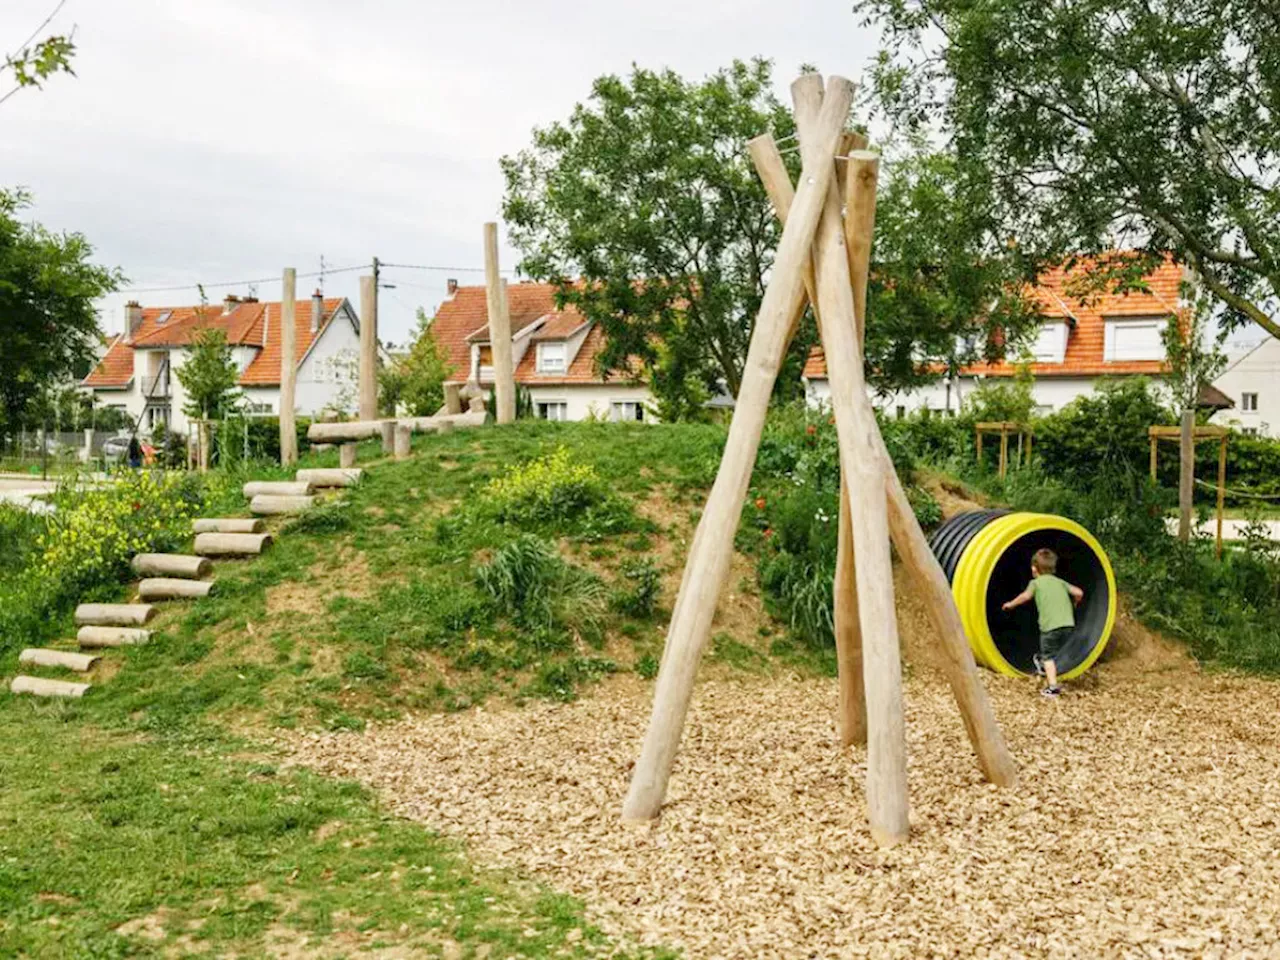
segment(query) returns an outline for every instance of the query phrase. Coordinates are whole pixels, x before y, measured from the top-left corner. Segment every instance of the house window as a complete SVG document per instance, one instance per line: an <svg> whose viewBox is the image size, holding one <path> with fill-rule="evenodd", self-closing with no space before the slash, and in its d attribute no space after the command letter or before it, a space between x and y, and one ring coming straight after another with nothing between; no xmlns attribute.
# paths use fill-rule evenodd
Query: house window
<svg viewBox="0 0 1280 960"><path fill-rule="evenodd" d="M1241 430L1244 435L1254 437L1258 436L1259 432L1258 427L1245 427Z"/></svg>
<svg viewBox="0 0 1280 960"><path fill-rule="evenodd" d="M900 420L904 419L906 415L906 409L905 405L896 405L896 418Z"/></svg>
<svg viewBox="0 0 1280 960"><path fill-rule="evenodd" d="M566 344L562 342L544 342L537 345L537 372L542 373L562 373L566 368Z"/></svg>
<svg viewBox="0 0 1280 960"><path fill-rule="evenodd" d="M551 421L563 421L567 420L567 403L563 401L541 401L536 404L537 414L540 419Z"/></svg>
<svg viewBox="0 0 1280 960"><path fill-rule="evenodd" d="M493 377L493 361L492 346L488 344L480 344L475 349L476 362L475 379L479 381L491 381Z"/></svg>
<svg viewBox="0 0 1280 960"><path fill-rule="evenodd" d="M643 422L644 418L644 407L642 402L636 401L614 401L611 405L612 420L616 422L628 421Z"/></svg>
<svg viewBox="0 0 1280 960"><path fill-rule="evenodd" d="M1030 346L1030 353L1037 362L1048 363L1062 363L1064 359L1067 339L1067 324L1061 320L1043 323L1037 336Z"/></svg>
<svg viewBox="0 0 1280 960"><path fill-rule="evenodd" d="M1249 392L1241 394L1241 412L1257 412L1258 408L1258 394L1255 392Z"/></svg>
<svg viewBox="0 0 1280 960"><path fill-rule="evenodd" d="M246 405L246 411L249 416L267 416L272 414L272 407L270 403L266 402L251 402Z"/></svg>
<svg viewBox="0 0 1280 960"><path fill-rule="evenodd" d="M1104 361L1111 362L1154 360L1163 360L1165 356L1162 334L1165 324L1164 318L1145 318L1133 320L1105 320Z"/></svg>

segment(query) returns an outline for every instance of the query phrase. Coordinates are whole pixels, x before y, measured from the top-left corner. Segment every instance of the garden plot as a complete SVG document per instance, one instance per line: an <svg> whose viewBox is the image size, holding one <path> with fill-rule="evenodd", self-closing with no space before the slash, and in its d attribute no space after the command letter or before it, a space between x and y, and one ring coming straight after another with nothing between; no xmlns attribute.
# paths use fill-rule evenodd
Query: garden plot
<svg viewBox="0 0 1280 960"><path fill-rule="evenodd" d="M837 749L835 680L720 678L700 683L662 817L650 827L624 827L617 818L650 706L652 687L634 676L614 679L577 703L408 718L361 734L314 734L289 741L297 762L373 785L394 811L463 838L481 860L524 870L582 898L606 928L685 949L689 957L974 956L1280 956L1280 859L1274 855L1280 808L1274 682L1203 673L1150 638L1122 651L1058 702L1042 700L1033 683L983 675L1022 772L1018 787L1000 790L980 779L947 688L922 651L923 615L905 596L902 629L911 671L906 685L913 840L889 851L878 850L865 829L863 752Z"/></svg>

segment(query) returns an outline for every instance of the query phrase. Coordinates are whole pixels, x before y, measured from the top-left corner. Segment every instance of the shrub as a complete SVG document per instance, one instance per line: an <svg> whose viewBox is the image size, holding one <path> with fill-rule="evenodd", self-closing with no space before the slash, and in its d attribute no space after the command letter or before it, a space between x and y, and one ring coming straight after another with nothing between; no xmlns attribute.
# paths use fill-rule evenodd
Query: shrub
<svg viewBox="0 0 1280 960"><path fill-rule="evenodd" d="M624 562L619 569L624 582L615 593L612 605L621 613L641 619L650 619L656 609L661 587L661 573L650 557Z"/></svg>
<svg viewBox="0 0 1280 960"><path fill-rule="evenodd" d="M567 448L561 447L551 454L513 467L504 475L489 482L483 491L481 503L498 521L522 526L541 527L557 525L586 529L598 535L624 529L629 519L625 504L610 496L607 485L592 466L572 462Z"/></svg>
<svg viewBox="0 0 1280 960"><path fill-rule="evenodd" d="M1149 381L1144 378L1132 378L1100 385L1096 393L1079 397L1054 414L1039 421L1036 428L1035 451L1049 476L1086 486L1100 474L1144 474L1148 473L1149 449L1148 428L1153 424L1174 422L1173 415L1161 402Z"/></svg>

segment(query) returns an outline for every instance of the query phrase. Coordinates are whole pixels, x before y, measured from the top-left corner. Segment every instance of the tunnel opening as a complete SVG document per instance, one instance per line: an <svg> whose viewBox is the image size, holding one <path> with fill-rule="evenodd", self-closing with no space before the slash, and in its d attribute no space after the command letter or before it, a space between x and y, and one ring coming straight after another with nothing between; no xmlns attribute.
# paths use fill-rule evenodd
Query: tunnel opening
<svg viewBox="0 0 1280 960"><path fill-rule="evenodd" d="M1032 578L1031 561L1036 550L1047 547L1058 555L1056 576L1081 588L1086 596L1075 610L1077 625L1056 659L1059 674L1065 674L1082 664L1100 641L1106 628L1111 602L1108 578L1101 559L1087 543L1067 530L1034 530L1015 540L996 561L986 588L985 610L988 627L999 653L1013 668L1025 673L1034 672L1033 656L1039 651L1039 629L1035 604L1031 603L1007 612L1001 609L1002 604L1020 593Z"/></svg>

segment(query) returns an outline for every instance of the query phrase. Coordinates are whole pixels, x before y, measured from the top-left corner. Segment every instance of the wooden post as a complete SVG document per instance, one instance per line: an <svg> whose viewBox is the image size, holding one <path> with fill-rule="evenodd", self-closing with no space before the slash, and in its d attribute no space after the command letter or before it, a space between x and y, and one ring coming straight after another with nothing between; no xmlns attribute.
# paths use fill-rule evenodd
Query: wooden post
<svg viewBox="0 0 1280 960"><path fill-rule="evenodd" d="M200 472L204 473L208 472L210 465L210 455L211 433L208 420L201 419L198 423L199 451L199 464Z"/></svg>
<svg viewBox="0 0 1280 960"><path fill-rule="evenodd" d="M1216 513L1217 522L1216 545L1216 557L1221 560L1223 552L1223 530L1228 437L1224 436L1220 439L1219 448Z"/></svg>
<svg viewBox="0 0 1280 960"><path fill-rule="evenodd" d="M383 454L390 454L394 452L395 446L395 433L397 421L393 420L385 420L380 422L381 436L381 448Z"/></svg>
<svg viewBox="0 0 1280 960"><path fill-rule="evenodd" d="M1005 479L1007 468L1008 444L1008 434L1006 429L1002 425L1000 435L999 468L999 478Z"/></svg>
<svg viewBox="0 0 1280 960"><path fill-rule="evenodd" d="M976 464L979 470L982 466L983 444L983 430L975 425Z"/></svg>
<svg viewBox="0 0 1280 960"><path fill-rule="evenodd" d="M291 267L283 271L281 311L281 362L279 416L280 446L280 461L282 466L293 466L298 459L297 437L295 416L296 398L296 269Z"/></svg>
<svg viewBox="0 0 1280 960"><path fill-rule="evenodd" d="M1149 439L1150 443L1149 461L1150 473L1150 477L1153 483L1157 481L1158 439L1155 435L1151 435Z"/></svg>
<svg viewBox="0 0 1280 960"><path fill-rule="evenodd" d="M510 321L505 286L499 272L497 226L495 222L484 223L485 265L489 337L493 361L496 411L495 416L497 424L510 424L515 420L515 392Z"/></svg>
<svg viewBox="0 0 1280 960"><path fill-rule="evenodd" d="M679 595L673 611L655 691L651 718L623 808L624 819L652 819L662 804L692 692L697 665L708 636L717 601L729 568L741 506L747 490L774 384L788 343L793 316L803 308L803 276L821 209L834 173L833 151L852 102L853 84L833 77L816 130L802 150L803 169L750 341L741 385L719 470L689 550ZM822 81L803 76L796 85Z"/></svg>
<svg viewBox="0 0 1280 960"><path fill-rule="evenodd" d="M372 276L362 276L359 283L361 307L360 328L360 348L358 390L359 419L363 421L374 420L377 416L377 301L376 278Z"/></svg>
<svg viewBox="0 0 1280 960"><path fill-rule="evenodd" d="M981 769L989 781L1000 786L1010 786L1017 781L1016 767L995 719L946 576L932 551L896 473L889 470L889 521L894 543L908 572L926 600L925 610L940 641L936 649L941 653L941 665L949 683ZM776 208L789 209L792 187L777 148L763 149L759 141L773 142L767 136L751 141L752 156ZM885 461L890 460L882 439L877 432L875 439ZM803 301L798 312L803 313Z"/></svg>
<svg viewBox="0 0 1280 960"><path fill-rule="evenodd" d="M1027 428L1026 433L1026 466L1030 466L1032 459L1032 452L1034 432L1032 428Z"/></svg>
<svg viewBox="0 0 1280 960"><path fill-rule="evenodd" d="M829 186L814 246L821 320L820 329L827 365L843 476L848 479L861 630L868 741L866 794L872 837L887 846L905 840L909 830L901 666L886 505L888 467L872 439L878 429L866 390L838 189ZM820 79L815 76L813 82L793 85L797 123L802 150L813 133L821 95Z"/></svg>
<svg viewBox="0 0 1280 960"><path fill-rule="evenodd" d="M339 467L344 469L354 467L356 462L357 444L353 441L339 444Z"/></svg>
<svg viewBox="0 0 1280 960"><path fill-rule="evenodd" d="M394 445L394 455L396 460L402 460L406 459L410 456L411 450L412 429L409 425L403 424L395 426Z"/></svg>
<svg viewBox="0 0 1280 960"><path fill-rule="evenodd" d="M1191 532L1194 476L1194 408L1189 408L1183 412L1180 427L1179 515L1178 539L1184 543L1189 542Z"/></svg>

